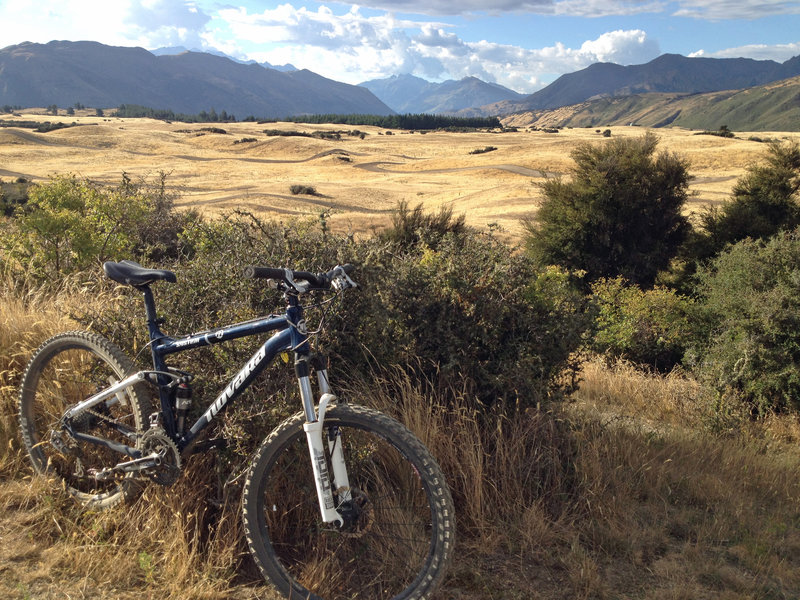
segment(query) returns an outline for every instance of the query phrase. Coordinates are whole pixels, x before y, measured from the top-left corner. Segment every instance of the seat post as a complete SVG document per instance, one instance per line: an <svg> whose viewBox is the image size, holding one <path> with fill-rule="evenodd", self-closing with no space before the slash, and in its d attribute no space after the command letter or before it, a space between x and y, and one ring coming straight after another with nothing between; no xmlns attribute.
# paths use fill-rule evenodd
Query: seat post
<svg viewBox="0 0 800 600"><path fill-rule="evenodd" d="M160 330L160 320L158 319L156 309L154 297L149 285L136 286L143 295L149 335L151 341L161 338L164 334Z"/></svg>
<svg viewBox="0 0 800 600"><path fill-rule="evenodd" d="M163 320L158 318L155 303L154 296L148 284L135 286L143 295L145 306L146 315L149 338L151 342L158 340L165 337L164 333L160 329ZM151 354L154 366L156 370L165 371L167 368L163 357L155 351L156 344L150 344ZM169 380L159 375L159 380L161 384L166 384Z"/></svg>

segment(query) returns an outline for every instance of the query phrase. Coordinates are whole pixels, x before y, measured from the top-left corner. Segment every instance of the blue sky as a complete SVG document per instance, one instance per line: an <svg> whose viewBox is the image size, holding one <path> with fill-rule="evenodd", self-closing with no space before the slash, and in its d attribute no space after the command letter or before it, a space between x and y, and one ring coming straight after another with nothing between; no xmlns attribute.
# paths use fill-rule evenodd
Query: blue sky
<svg viewBox="0 0 800 600"><path fill-rule="evenodd" d="M140 46L151 50L168 46L221 51L231 56L279 65L288 63L349 84L408 72L435 81L473 76L526 93L540 89L564 73L576 71L598 61L632 64L644 63L664 53L725 58L742 57L783 61L800 54L800 0L679 0L675 2L608 0L367 0L359 4L290 0L283 2L190 0L0 0L0 48L26 41L89 40L120 46Z"/></svg>

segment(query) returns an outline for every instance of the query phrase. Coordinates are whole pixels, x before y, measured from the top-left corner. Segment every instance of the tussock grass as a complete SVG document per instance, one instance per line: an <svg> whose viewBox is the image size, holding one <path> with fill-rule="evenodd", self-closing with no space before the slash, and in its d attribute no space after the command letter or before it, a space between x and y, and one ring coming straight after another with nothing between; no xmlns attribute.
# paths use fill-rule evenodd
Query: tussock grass
<svg viewBox="0 0 800 600"><path fill-rule="evenodd" d="M723 419L713 416L720 408L694 381L677 373L666 377L644 374L624 364L609 367L600 361L585 364L582 386L572 403L546 411L476 413L468 409L467 389L440 389L435 382L414 380L401 368L369 382L353 382L341 395L392 414L414 431L433 452L447 476L458 508L458 556L438 598L483 599L641 598L650 600L710 598L791 598L800 596L800 453L792 446L800 432L796 419L775 417L757 423L731 409ZM0 448L0 565L14 565L0 577L2 597L185 598L278 598L259 579L242 539L239 509L241 481L230 475L213 453L187 458L183 477L170 489L148 484L141 498L129 505L102 512L82 510L50 481L32 476L21 453L16 428L16 384L29 354L49 334L75 326L66 315L84 299L68 291L55 306L34 293L22 299L5 291L0 329L2 444Z"/></svg>

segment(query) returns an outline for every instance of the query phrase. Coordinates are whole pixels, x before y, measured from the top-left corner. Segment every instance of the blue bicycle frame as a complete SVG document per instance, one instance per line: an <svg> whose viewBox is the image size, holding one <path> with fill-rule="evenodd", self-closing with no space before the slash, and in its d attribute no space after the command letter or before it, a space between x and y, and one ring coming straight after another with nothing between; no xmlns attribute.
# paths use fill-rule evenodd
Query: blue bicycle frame
<svg viewBox="0 0 800 600"><path fill-rule="evenodd" d="M306 417L309 422L316 421L310 384L308 363L310 352L302 307L295 296L287 294L288 304L285 314L265 317L179 338L168 337L160 329L161 320L157 319L153 295L148 285L140 288L144 297L154 370L158 373L159 394L164 427L168 434L174 438L179 450L183 451L194 442L199 434L227 404L239 396L276 356L283 352L294 351L296 368ZM265 341L191 427L178 438L172 409L175 392L169 385L170 381L165 360L168 355L244 337L270 332L277 332ZM318 373L323 393L327 393L327 376L323 368Z"/></svg>

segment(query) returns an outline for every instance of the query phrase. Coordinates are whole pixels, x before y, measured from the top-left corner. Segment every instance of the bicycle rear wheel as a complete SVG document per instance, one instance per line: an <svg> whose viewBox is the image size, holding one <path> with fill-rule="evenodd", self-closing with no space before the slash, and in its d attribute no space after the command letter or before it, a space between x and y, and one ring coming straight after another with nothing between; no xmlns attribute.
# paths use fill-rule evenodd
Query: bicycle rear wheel
<svg viewBox="0 0 800 600"><path fill-rule="evenodd" d="M44 343L32 357L23 376L19 399L19 413L21 434L33 466L37 472L59 480L65 489L81 503L98 508L107 508L131 496L138 488L130 477L99 480L93 475L105 467L112 467L127 457L102 446L77 440L61 427L61 420L66 410L137 370L127 356L116 346L101 336L86 332L70 332L55 336ZM135 447L143 426L147 393L141 383L131 387L75 417L71 426L78 432L111 440Z"/></svg>
<svg viewBox="0 0 800 600"><path fill-rule="evenodd" d="M321 520L302 414L295 415L276 428L261 446L246 478L243 500L243 517L249 547L263 575L274 583L286 597L333 600L356 599L426 599L441 582L451 558L456 535L452 498L438 465L418 439L397 421L365 407L344 404L330 407L324 419L323 441L340 431L346 459L352 502L342 502L342 490L333 491L338 511L348 514L347 523L340 528Z"/></svg>

